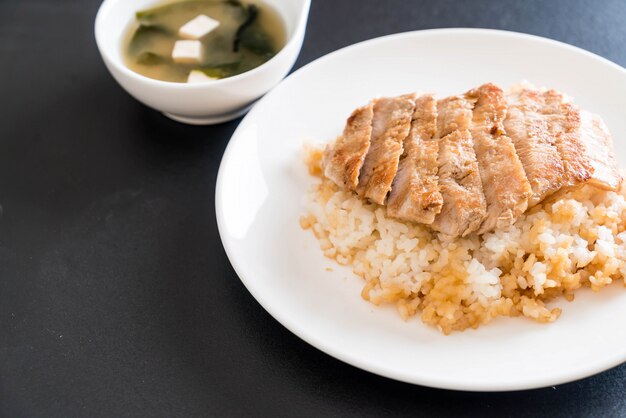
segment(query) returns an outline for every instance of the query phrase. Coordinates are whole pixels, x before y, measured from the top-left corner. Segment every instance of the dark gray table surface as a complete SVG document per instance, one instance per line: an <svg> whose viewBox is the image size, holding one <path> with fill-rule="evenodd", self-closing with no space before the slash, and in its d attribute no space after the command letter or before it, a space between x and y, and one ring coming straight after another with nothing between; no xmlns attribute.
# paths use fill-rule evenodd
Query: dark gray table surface
<svg viewBox="0 0 626 418"><path fill-rule="evenodd" d="M238 121L211 127L191 127L175 123L136 102L117 86L104 67L96 49L92 28L99 0L0 0L0 358L0 414L7 417L70 416L417 416L465 415L472 416L626 416L626 369L624 365L588 379L552 388L514 393L464 393L413 386L382 378L341 363L299 340L266 313L241 284L226 257L218 235L214 206L215 181L221 156ZM410 30L444 27L487 27L532 33L571 43L626 66L626 1L502 1L314 0L305 43L296 68L345 45L381 35Z"/></svg>

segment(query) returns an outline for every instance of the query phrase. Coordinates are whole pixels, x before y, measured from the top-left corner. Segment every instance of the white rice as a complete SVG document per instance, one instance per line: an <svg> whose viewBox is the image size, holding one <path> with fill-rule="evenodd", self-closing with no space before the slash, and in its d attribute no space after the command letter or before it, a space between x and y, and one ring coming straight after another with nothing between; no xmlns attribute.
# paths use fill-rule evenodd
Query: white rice
<svg viewBox="0 0 626 418"><path fill-rule="evenodd" d="M351 193L340 190L331 182L320 175L319 153L311 152L308 168L320 178L307 195L307 214L301 218L301 226L314 232L325 255L344 265L349 265L365 282L361 295L373 304L394 303L404 320L418 314L424 322L438 327L444 333L479 326L498 316L524 316L540 322L553 322L562 312L558 307L549 308L546 304L560 297L573 301L575 290L583 286L598 290L616 280L624 280L626 273L626 201L623 192L608 192L586 187L560 195L530 210L508 229L485 234L481 237L472 236L449 240L418 224L404 223L387 217L385 207L365 202Z"/></svg>

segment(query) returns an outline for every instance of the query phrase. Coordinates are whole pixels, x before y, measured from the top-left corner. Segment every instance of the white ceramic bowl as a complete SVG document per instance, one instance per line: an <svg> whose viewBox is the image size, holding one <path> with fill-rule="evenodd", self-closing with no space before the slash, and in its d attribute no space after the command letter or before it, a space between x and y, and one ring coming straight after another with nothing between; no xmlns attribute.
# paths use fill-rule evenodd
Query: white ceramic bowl
<svg viewBox="0 0 626 418"><path fill-rule="evenodd" d="M288 41L283 49L274 57L263 65L242 74L209 83L192 84L165 82L143 76L126 67L122 58L123 40L129 27L135 18L135 12L153 5L158 2L154 0L104 0L97 15L95 23L95 38L104 63L118 83L130 94L144 104L162 112L171 118L184 123L195 124L215 124L236 118L247 111L253 102L266 93L286 76L298 57L303 42L310 5L310 0L264 0L265 3L275 8L282 18L286 27Z"/></svg>

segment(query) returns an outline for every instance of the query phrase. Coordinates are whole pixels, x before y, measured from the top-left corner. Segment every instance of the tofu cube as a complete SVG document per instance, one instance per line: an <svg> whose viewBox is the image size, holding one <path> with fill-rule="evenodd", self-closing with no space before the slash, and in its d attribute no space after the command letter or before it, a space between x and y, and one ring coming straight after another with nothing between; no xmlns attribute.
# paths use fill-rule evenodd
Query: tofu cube
<svg viewBox="0 0 626 418"><path fill-rule="evenodd" d="M202 59L202 45L200 41L194 40L184 40L180 41L176 41L174 48L172 52L172 57L175 62L184 63L200 63Z"/></svg>
<svg viewBox="0 0 626 418"><path fill-rule="evenodd" d="M203 72L198 70L192 70L189 74L187 82L190 83L200 83L210 81L218 80L218 78L211 77L207 75Z"/></svg>
<svg viewBox="0 0 626 418"><path fill-rule="evenodd" d="M205 36L209 33L217 28L220 24L220 22L205 15L200 15L188 22L179 29L179 36L186 39L197 40Z"/></svg>

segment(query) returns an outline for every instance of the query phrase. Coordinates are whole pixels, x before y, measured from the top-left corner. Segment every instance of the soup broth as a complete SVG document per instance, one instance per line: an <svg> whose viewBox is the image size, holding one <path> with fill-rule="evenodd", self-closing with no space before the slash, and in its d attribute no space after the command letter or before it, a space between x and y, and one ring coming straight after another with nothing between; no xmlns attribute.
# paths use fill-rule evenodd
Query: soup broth
<svg viewBox="0 0 626 418"><path fill-rule="evenodd" d="M135 72L154 79L175 82L186 82L191 71L200 71L215 80L243 73L261 65L273 57L285 45L286 39L285 27L279 14L269 6L257 0L250 0L243 2L236 0L186 0L159 6L136 13L137 22L130 29L124 47L124 56L126 65ZM200 15L205 15L219 22L219 26L198 40L201 44L201 59L194 63L177 62L172 57L172 52L177 41L184 40L179 33L180 27Z"/></svg>

